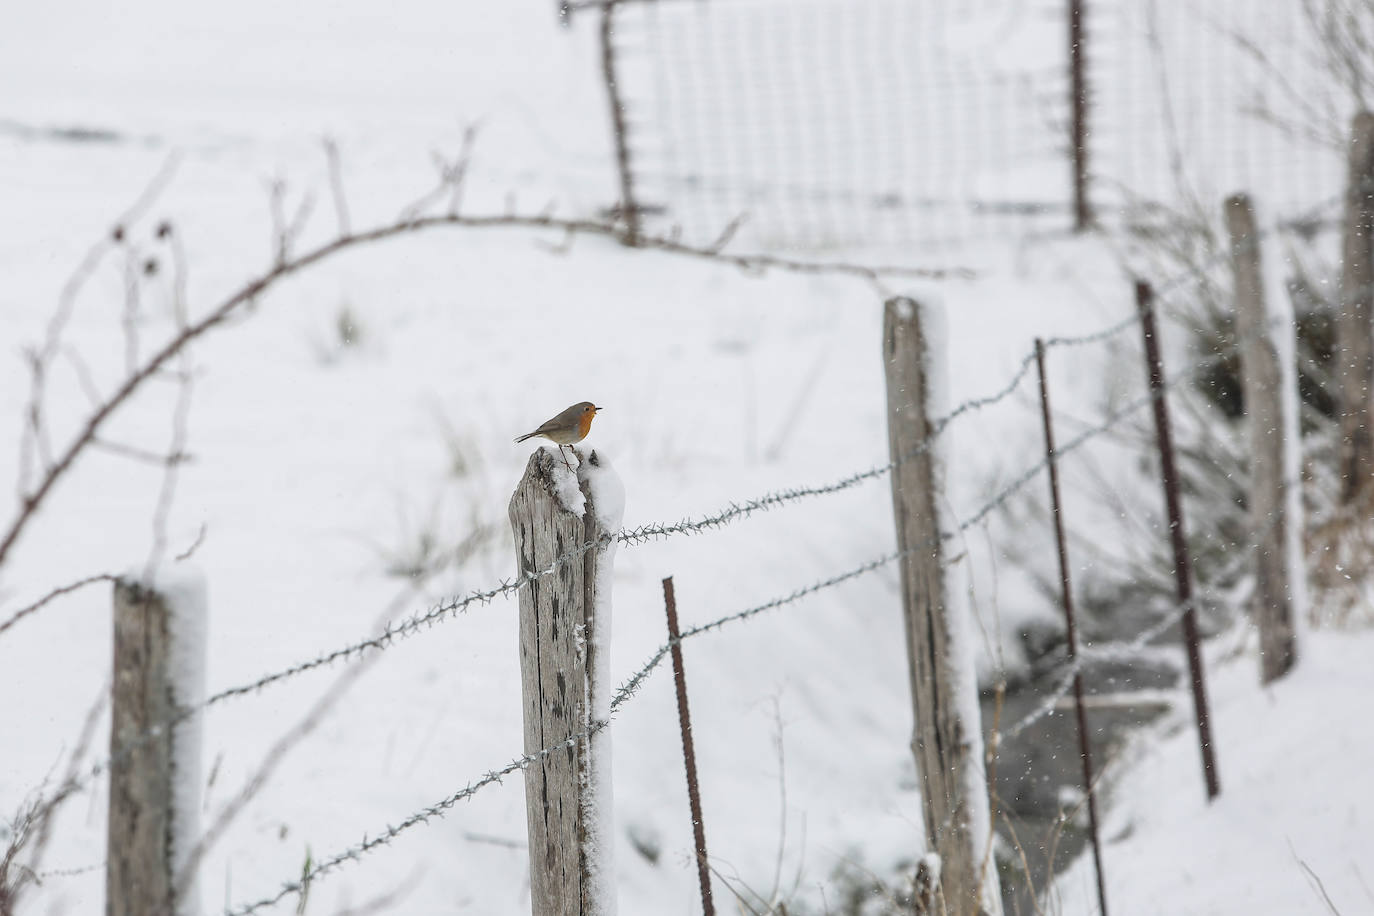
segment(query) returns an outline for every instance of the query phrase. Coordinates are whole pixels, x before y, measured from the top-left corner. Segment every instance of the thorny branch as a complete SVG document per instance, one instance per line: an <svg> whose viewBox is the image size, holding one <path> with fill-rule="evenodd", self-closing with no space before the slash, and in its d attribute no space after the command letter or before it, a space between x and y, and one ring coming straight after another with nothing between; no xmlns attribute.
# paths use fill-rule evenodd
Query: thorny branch
<svg viewBox="0 0 1374 916"><path fill-rule="evenodd" d="M40 506L111 417L129 399L197 339L223 323L245 305L256 300L281 281L342 252L383 240L439 228L555 230L572 235L587 235L618 239L620 232L613 223L598 220L558 218L547 212L540 214L466 215L456 212L435 215L403 217L400 221L351 235L343 235L297 256L290 253L301 219L286 223L281 211L280 192L274 191L275 261L269 269L220 301L197 320L189 321L133 371L91 413L68 444L45 463L41 480L21 497L19 511L0 539L0 567ZM813 262L766 254L728 254L663 238L641 237L640 246L681 256L727 264L752 273L774 269L799 273L849 275L878 284L883 276L941 278L973 276L970 270L889 266L867 266L843 262ZM70 309L62 307L48 346L53 352ZM80 273L87 274L104 254L106 245L96 247ZM42 372L35 379L35 405L41 404ZM36 437L44 431L41 422L32 419L30 432ZM456 193L451 183L442 187L446 193ZM41 407L33 407L31 417L41 416ZM44 366L51 359L40 354Z"/></svg>
<svg viewBox="0 0 1374 916"><path fill-rule="evenodd" d="M36 601L22 608L13 614L0 625L0 636L25 617L37 611L52 601L58 598L99 582L114 582L116 577L110 574L98 574L55 588Z"/></svg>

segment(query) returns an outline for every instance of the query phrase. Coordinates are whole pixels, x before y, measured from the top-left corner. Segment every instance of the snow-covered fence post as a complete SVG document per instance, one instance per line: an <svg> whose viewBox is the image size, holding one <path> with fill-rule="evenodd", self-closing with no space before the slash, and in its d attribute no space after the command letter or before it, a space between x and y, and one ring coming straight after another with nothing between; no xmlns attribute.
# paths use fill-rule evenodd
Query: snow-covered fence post
<svg viewBox="0 0 1374 916"><path fill-rule="evenodd" d="M1289 536L1301 531L1301 507L1297 495L1297 448L1300 434L1297 419L1297 398L1294 329L1282 286L1271 285L1270 292L1282 300L1267 304L1258 232L1249 195L1234 194L1225 201L1225 219L1230 240L1235 302L1235 331L1241 345L1243 400L1249 429L1250 461L1248 488L1250 529L1258 537L1254 618L1259 631L1261 682L1266 684L1286 674L1298 658L1294 606L1302 607L1304 585L1300 557L1295 557L1297 538Z"/></svg>
<svg viewBox="0 0 1374 916"><path fill-rule="evenodd" d="M991 820L974 661L973 628L963 590L947 576L942 542L952 534L943 501L945 465L942 441L926 446L932 431L931 417L944 408L946 376L943 310L899 296L885 304L883 355L886 372L892 483L910 678L915 720L912 747L923 789L923 814L928 850L940 855L940 893L950 914L1001 916L1000 890L992 850Z"/></svg>
<svg viewBox="0 0 1374 916"><path fill-rule="evenodd" d="M173 880L199 837L201 728L198 714L146 738L161 723L170 722L203 700L206 609L204 583L198 573L164 574L151 584L131 577L117 581L114 588L114 646L110 778L106 878L106 916L146 916L156 914L187 916L201 912L193 875L189 887L178 889Z"/></svg>
<svg viewBox="0 0 1374 916"><path fill-rule="evenodd" d="M619 529L624 498L622 485L606 459L595 451L577 452L580 464L574 474L553 451L540 448L531 458L509 505L521 576L539 576L520 588L520 656L525 754L539 756L525 770L532 916L610 916L615 912L609 715L612 686L609 670L611 579L615 542L606 537Z"/></svg>
<svg viewBox="0 0 1374 916"><path fill-rule="evenodd" d="M1343 265L1337 327L1336 363L1340 387L1342 499L1349 504L1374 480L1374 111L1357 113L1352 125L1343 248Z"/></svg>

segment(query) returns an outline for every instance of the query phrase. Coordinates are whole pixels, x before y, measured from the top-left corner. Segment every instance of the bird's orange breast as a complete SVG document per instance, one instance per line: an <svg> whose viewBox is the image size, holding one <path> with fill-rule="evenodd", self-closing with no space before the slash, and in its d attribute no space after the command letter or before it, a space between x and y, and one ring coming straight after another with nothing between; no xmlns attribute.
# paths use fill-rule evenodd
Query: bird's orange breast
<svg viewBox="0 0 1374 916"><path fill-rule="evenodd" d="M588 410L582 414L579 420L578 429L579 439L585 438L588 434L596 411Z"/></svg>

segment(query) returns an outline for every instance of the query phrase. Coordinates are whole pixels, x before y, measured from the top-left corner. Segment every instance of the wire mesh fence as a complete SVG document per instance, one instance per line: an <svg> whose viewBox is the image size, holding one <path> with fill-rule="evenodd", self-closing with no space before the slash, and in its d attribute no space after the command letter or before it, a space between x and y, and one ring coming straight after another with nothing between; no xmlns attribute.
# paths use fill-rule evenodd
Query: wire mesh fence
<svg viewBox="0 0 1374 916"><path fill-rule="evenodd" d="M980 0L952 5L934 0L705 0L617 5L615 39L637 196L649 226L679 231L685 239L706 242L743 217L742 236L763 247L820 249L861 244L938 245L982 238L1069 231L1074 221L1068 0ZM1089 199L1098 220L1111 225L1148 224L1243 187L1261 195L1278 212L1330 194L1339 186L1341 164L1333 143L1350 112L1321 66L1322 51L1301 0L1256 4L1239 0L1120 2L1083 3Z"/></svg>

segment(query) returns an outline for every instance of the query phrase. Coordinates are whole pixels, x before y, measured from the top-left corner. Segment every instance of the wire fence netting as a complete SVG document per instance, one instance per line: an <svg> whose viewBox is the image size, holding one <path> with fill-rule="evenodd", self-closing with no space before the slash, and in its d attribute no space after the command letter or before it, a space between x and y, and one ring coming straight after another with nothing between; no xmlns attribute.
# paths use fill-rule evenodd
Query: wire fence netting
<svg viewBox="0 0 1374 916"><path fill-rule="evenodd" d="M1068 0L787 0L711 0L707 2L622 3L616 7L615 41L637 196L650 225L705 244L742 216L742 236L763 247L822 248L863 244L931 245L1068 230L1073 222ZM1348 125L1348 108L1324 67L1320 46L1302 0L1259 4L1242 0L1119 2L1083 2L1089 198L1098 219L1110 225L1154 224L1164 216L1243 188L1259 194L1279 213L1337 190L1342 172L1338 137Z"/></svg>

